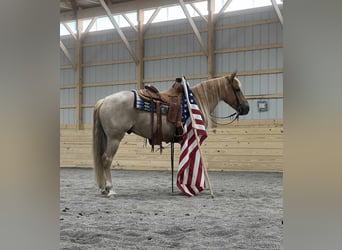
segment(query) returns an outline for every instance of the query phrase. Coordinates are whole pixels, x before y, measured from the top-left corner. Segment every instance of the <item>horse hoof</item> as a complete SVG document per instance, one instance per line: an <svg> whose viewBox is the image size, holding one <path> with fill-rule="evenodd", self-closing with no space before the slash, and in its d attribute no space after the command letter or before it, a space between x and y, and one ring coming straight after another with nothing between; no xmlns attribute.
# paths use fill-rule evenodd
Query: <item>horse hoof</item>
<svg viewBox="0 0 342 250"><path fill-rule="evenodd" d="M101 192L102 195L107 195L109 193L106 189L102 189Z"/></svg>
<svg viewBox="0 0 342 250"><path fill-rule="evenodd" d="M116 195L117 193L115 191L111 190L107 193L107 197L111 197Z"/></svg>

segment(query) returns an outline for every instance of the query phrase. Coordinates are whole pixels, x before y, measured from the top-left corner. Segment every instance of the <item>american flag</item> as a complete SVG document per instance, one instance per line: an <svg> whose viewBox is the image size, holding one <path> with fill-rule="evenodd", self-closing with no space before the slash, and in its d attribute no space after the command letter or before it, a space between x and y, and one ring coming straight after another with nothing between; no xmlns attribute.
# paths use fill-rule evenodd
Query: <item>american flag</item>
<svg viewBox="0 0 342 250"><path fill-rule="evenodd" d="M183 77L183 82L185 86L185 89L182 100L182 120L184 131L183 140L181 143L181 147L177 178L177 186L182 193L189 196L193 196L199 193L206 187L205 178L201 155L194 131L196 129L201 144L207 136L201 112L194 99L194 97L190 89L188 82ZM189 111L186 94L187 95L190 103L191 111L193 115L195 124L193 124Z"/></svg>

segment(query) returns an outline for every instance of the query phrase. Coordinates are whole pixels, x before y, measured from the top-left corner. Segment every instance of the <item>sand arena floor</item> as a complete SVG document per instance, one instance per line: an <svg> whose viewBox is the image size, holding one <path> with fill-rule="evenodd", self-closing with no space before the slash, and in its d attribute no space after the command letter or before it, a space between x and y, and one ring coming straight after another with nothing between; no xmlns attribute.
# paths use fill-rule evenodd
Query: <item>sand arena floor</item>
<svg viewBox="0 0 342 250"><path fill-rule="evenodd" d="M179 193L175 186L175 193L171 193L171 171L134 171L112 170L113 183L118 196L114 198L109 198L102 196L96 186L92 169L70 168L72 169L61 169L60 174L60 249L67 249L237 249L283 249L283 230L282 173L224 172L209 172L214 192L215 198L211 198L209 190L205 190L195 197L189 198Z"/></svg>

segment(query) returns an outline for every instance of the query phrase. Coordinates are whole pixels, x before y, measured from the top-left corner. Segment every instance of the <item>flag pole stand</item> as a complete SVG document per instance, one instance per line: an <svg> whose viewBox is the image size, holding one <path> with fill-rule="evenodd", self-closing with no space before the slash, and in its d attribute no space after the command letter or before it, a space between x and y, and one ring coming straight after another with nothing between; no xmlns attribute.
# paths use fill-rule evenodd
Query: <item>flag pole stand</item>
<svg viewBox="0 0 342 250"><path fill-rule="evenodd" d="M193 126L192 130L193 129L196 139L200 154L201 159L202 161L202 165L204 169L206 180L207 180L210 191L211 197L214 198L214 196L211 184L206 166L206 165L203 159L202 153L199 136L198 135L197 131ZM188 98L188 93L185 94L186 98L192 123L192 124L196 124L190 106L190 102ZM187 84L185 82L186 79L183 75L183 85ZM186 86L184 86L184 91L188 92L187 91Z"/></svg>
<svg viewBox="0 0 342 250"><path fill-rule="evenodd" d="M174 193L174 182L173 178L174 180L173 174L174 176L174 143L172 140L171 145L171 178L172 186L171 184L172 189L172 193Z"/></svg>

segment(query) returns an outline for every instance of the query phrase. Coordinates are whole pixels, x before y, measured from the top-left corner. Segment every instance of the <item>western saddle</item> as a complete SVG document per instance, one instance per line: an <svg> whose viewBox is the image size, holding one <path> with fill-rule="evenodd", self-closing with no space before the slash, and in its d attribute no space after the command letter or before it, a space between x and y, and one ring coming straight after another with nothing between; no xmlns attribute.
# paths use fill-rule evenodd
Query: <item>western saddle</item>
<svg viewBox="0 0 342 250"><path fill-rule="evenodd" d="M162 119L161 104L168 107L167 117L167 121L175 125L176 127L172 142L180 142L183 136L182 115L181 103L183 91L184 91L181 78L176 78L176 81L171 88L163 92L159 92L154 86L148 85L138 91L139 96L145 101L149 101L151 108L151 133L152 137L148 139L152 147L152 151L154 151L154 145L160 145L160 154L162 151ZM157 126L155 130L154 125L154 110L155 110L157 122Z"/></svg>

